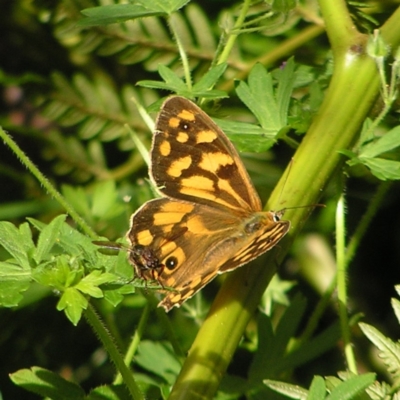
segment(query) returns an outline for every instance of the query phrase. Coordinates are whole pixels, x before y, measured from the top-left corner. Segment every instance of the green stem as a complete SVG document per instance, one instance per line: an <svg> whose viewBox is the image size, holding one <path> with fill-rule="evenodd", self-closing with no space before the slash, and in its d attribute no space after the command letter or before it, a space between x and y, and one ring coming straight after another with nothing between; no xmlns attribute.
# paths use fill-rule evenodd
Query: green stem
<svg viewBox="0 0 400 400"><path fill-rule="evenodd" d="M344 200L343 193L339 199L337 206L336 217L336 249L337 271L337 284L339 307L339 314L341 329L348 369L353 373L357 374L357 370L354 353L352 349L351 338L349 323L347 312L347 271L345 261L345 239L346 235L345 233Z"/></svg>
<svg viewBox="0 0 400 400"><path fill-rule="evenodd" d="M90 304L84 314L88 322L96 333L107 351L112 361L121 375L124 383L127 387L133 400L144 400L144 396L137 385L130 370L125 363L120 353L107 330Z"/></svg>
<svg viewBox="0 0 400 400"><path fill-rule="evenodd" d="M124 360L124 365L130 365L133 359L133 357L136 352L142 337L149 318L151 307L148 303L144 309L141 315L137 330L136 330L129 347L125 355ZM123 380L122 374L119 372L114 381L114 384L122 384Z"/></svg>
<svg viewBox="0 0 400 400"><path fill-rule="evenodd" d="M232 32L239 32L244 22L251 4L251 0L245 0L239 15L233 28L230 32L227 40L223 50L219 57L217 64L221 64L222 63L227 62L229 55L231 52L233 47L236 40L239 35L240 34Z"/></svg>
<svg viewBox="0 0 400 400"><path fill-rule="evenodd" d="M87 235L94 239L96 239L98 236L86 222L75 210L71 204L67 202L65 198L61 195L44 175L40 171L32 162L12 138L0 127L0 136L4 141L9 148L13 151L20 160L25 167L34 175L52 197L54 197L81 228Z"/></svg>
<svg viewBox="0 0 400 400"><path fill-rule="evenodd" d="M182 43L180 39L178 30L176 28L176 24L174 14L172 14L168 20L170 29L173 36L176 42L181 57L185 78L186 84L188 88L190 92L192 88L192 82L190 68L188 58L186 52Z"/></svg>
<svg viewBox="0 0 400 400"><path fill-rule="evenodd" d="M392 182L382 182L379 186L377 191L371 202L370 202L367 210L363 216L354 233L348 244L346 252L346 261L345 259L346 266L349 265L354 256L355 253L371 221L375 215L392 184Z"/></svg>

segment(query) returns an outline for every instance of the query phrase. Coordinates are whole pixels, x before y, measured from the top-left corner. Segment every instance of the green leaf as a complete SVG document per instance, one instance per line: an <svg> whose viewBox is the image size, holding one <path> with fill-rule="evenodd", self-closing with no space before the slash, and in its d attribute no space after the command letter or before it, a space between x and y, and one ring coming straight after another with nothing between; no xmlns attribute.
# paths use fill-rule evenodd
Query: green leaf
<svg viewBox="0 0 400 400"><path fill-rule="evenodd" d="M250 109L266 132L272 136L276 135L282 127L286 126L286 119L282 121L280 111L274 93L271 74L266 72L265 68L260 64L256 64L250 72L248 80L248 84L242 81L239 84L236 90L237 93L242 102Z"/></svg>
<svg viewBox="0 0 400 400"><path fill-rule="evenodd" d="M77 289L73 288L67 288L61 297L57 305L57 310L61 311L63 310L70 321L76 326L80 319L82 315L83 310L87 308L88 301Z"/></svg>
<svg viewBox="0 0 400 400"><path fill-rule="evenodd" d="M90 206L88 197L86 193L82 187L73 187L69 185L62 185L61 190L63 195L66 199L74 208L77 212L83 216L87 216L90 215Z"/></svg>
<svg viewBox="0 0 400 400"><path fill-rule="evenodd" d="M294 399L304 400L308 400L308 391L296 385L278 381L266 379L262 382L271 389L288 397ZM324 398L320 398L320 400Z"/></svg>
<svg viewBox="0 0 400 400"><path fill-rule="evenodd" d="M110 5L88 8L81 11L86 17L77 22L77 26L84 27L101 26L110 24L119 23L133 19L153 16L162 15L162 12L152 11L140 5L124 4L117 5Z"/></svg>
<svg viewBox="0 0 400 400"><path fill-rule="evenodd" d="M314 377L311 384L307 398L307 400L320 400L325 398L326 390L325 382L323 378L320 376L314 376Z"/></svg>
<svg viewBox="0 0 400 400"><path fill-rule="evenodd" d="M176 73L166 66L161 64L158 69L158 71L160 75L171 89L170 90L174 92L187 91L187 86L185 83Z"/></svg>
<svg viewBox="0 0 400 400"><path fill-rule="evenodd" d="M26 270L30 270L30 264L28 256L28 253L34 249L34 244L32 240L31 232L28 224L26 223L20 225L19 229L15 227L12 223L5 221L0 221L0 244L15 259L22 269Z"/></svg>
<svg viewBox="0 0 400 400"><path fill-rule="evenodd" d="M136 0L136 3L140 4L145 8L154 12L164 13L170 15L174 12L177 11L189 2L191 0Z"/></svg>
<svg viewBox="0 0 400 400"><path fill-rule="evenodd" d="M390 151L400 146L400 127L399 125L385 134L379 139L363 147L363 148L360 154L360 158L371 158L375 157L380 154Z"/></svg>
<svg viewBox="0 0 400 400"><path fill-rule="evenodd" d="M24 269L19 265L12 264L7 262L0 262L0 306L7 307L14 307L18 305L21 301L23 297L21 293L25 291L29 288L31 279L31 275L30 271Z"/></svg>
<svg viewBox="0 0 400 400"><path fill-rule="evenodd" d="M373 373L366 373L368 374L358 375L354 376L336 386L331 392L327 399L332 400L350 400L354 399L357 395L361 393L373 383L377 375Z"/></svg>
<svg viewBox="0 0 400 400"><path fill-rule="evenodd" d="M390 339L386 337L374 327L364 323L359 323L359 326L363 332L368 338L380 351L379 357L383 359L388 368L388 371L394 375L398 378L400 378L400 346L399 342L395 343Z"/></svg>
<svg viewBox="0 0 400 400"><path fill-rule="evenodd" d="M247 152L264 152L271 148L277 141L272 137L268 137L268 133L264 129L257 125L237 121L233 121L215 118L213 118L214 122L220 127L234 144L239 151Z"/></svg>
<svg viewBox="0 0 400 400"><path fill-rule="evenodd" d="M360 157L359 160L370 169L372 174L381 180L396 180L400 179L400 162L396 161L388 160L380 158L370 158Z"/></svg>
<svg viewBox="0 0 400 400"><path fill-rule="evenodd" d="M84 293L96 298L100 298L103 297L103 292L98 286L105 283L110 283L115 281L119 278L115 275L110 273L103 273L98 270L96 270L87 275L74 287Z"/></svg>
<svg viewBox="0 0 400 400"><path fill-rule="evenodd" d="M168 383L172 384L175 380L181 368L181 364L176 357L169 343L153 342L144 340L139 344L138 353L135 358L136 363L145 369L163 378ZM157 359L157 363L153 361Z"/></svg>
<svg viewBox="0 0 400 400"><path fill-rule="evenodd" d="M53 219L48 225L44 227L39 236L37 246L34 252L33 257L37 264L38 264L47 257L49 253L60 234L61 228L65 221L67 215L60 215Z"/></svg>
<svg viewBox="0 0 400 400"><path fill-rule="evenodd" d="M100 182L95 185L92 199L92 203L91 212L93 216L102 218L103 219L110 219L118 215L122 214L125 209L123 205L117 201L119 197L115 182L116 181L110 180L108 181Z"/></svg>
<svg viewBox="0 0 400 400"><path fill-rule="evenodd" d="M22 369L9 375L12 382L28 391L36 394L42 397L49 398L53 400L75 400L84 399L85 395L84 391L76 384L66 380L51 371L38 367L33 367L30 369Z"/></svg>
<svg viewBox="0 0 400 400"><path fill-rule="evenodd" d="M278 82L277 90L276 95L277 106L280 112L280 120L282 125L286 125L287 121L287 117L294 83L296 78L295 73L295 64L292 56L284 65L283 67L279 69L279 73L276 74Z"/></svg>
<svg viewBox="0 0 400 400"><path fill-rule="evenodd" d="M282 359L278 360L279 365L275 366L281 370L285 370L289 368L294 368L304 364L309 361L314 359L320 356L333 347L334 347L341 336L339 324L335 323L307 342L302 344L300 347L287 355Z"/></svg>
<svg viewBox="0 0 400 400"><path fill-rule="evenodd" d="M132 400L132 397L129 396L127 392L125 384L118 385L112 384L114 385L105 385L99 386L91 390L90 394L85 397L85 400Z"/></svg>
<svg viewBox="0 0 400 400"><path fill-rule="evenodd" d="M225 71L227 67L227 63L222 63L208 70L201 78L193 87L193 91L194 93L201 92L207 92L210 88L214 87L214 86Z"/></svg>

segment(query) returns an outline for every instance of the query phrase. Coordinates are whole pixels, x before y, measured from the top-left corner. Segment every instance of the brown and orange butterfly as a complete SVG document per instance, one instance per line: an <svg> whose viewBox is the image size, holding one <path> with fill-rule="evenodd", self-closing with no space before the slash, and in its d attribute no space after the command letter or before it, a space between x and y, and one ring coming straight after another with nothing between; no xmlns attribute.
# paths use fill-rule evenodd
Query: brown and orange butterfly
<svg viewBox="0 0 400 400"><path fill-rule="evenodd" d="M151 153L150 174L162 197L148 202L132 215L130 228L127 237L131 245L129 260L134 267L138 276L146 280L156 280L164 288L171 288L159 304L168 311L175 306L179 306L218 275L234 269L254 259L277 244L288 231L290 226L289 221L280 221L283 212L263 211L260 199L235 149L221 129L197 106L185 98L174 96L165 101L157 118Z"/></svg>

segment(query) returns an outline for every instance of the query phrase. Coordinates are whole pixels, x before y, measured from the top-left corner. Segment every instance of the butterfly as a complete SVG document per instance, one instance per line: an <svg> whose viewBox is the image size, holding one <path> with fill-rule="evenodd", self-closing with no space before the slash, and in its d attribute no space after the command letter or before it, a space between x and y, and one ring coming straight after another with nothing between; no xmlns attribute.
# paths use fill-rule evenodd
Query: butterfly
<svg viewBox="0 0 400 400"><path fill-rule="evenodd" d="M237 152L225 134L204 111L192 102L182 97L172 96L164 102L157 118L151 151L150 175L162 197L147 202L132 215L127 238L131 247L128 259L135 269L137 277L147 280L155 280L162 286L165 296L159 304L167 311L174 307L178 307L218 275L235 269L259 256L276 245L290 229L290 221L281 221L284 211L263 211L260 199Z"/></svg>

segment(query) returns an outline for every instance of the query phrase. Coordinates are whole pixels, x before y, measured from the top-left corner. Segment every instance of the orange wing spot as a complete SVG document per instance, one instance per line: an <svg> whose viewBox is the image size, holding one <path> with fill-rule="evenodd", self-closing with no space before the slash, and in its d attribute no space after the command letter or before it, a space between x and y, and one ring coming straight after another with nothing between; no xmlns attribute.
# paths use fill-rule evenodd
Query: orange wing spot
<svg viewBox="0 0 400 400"><path fill-rule="evenodd" d="M178 142L182 143L186 143L189 139L189 135L187 133L183 132L178 132L176 139Z"/></svg>
<svg viewBox="0 0 400 400"><path fill-rule="evenodd" d="M175 293L167 296L162 302L162 303L165 302L166 299L169 298L169 300L172 305L179 304L180 301L182 297L183 296L179 293L175 294ZM167 282L167 286L173 287L174 285L169 284L169 282Z"/></svg>
<svg viewBox="0 0 400 400"><path fill-rule="evenodd" d="M183 109L178 115L179 118L189 121L194 121L195 119L195 114L193 112Z"/></svg>
<svg viewBox="0 0 400 400"><path fill-rule="evenodd" d="M210 171L216 173L221 166L232 165L235 163L234 159L230 156L228 154L220 153L214 153L212 154L208 153L204 153L201 160L199 164L199 167L205 170Z"/></svg>
<svg viewBox="0 0 400 400"><path fill-rule="evenodd" d="M182 157L172 162L170 167L168 168L167 173L169 175L174 177L178 177L181 176L183 170L185 170L189 168L192 163L192 158L189 154L188 156Z"/></svg>
<svg viewBox="0 0 400 400"><path fill-rule="evenodd" d="M142 231L141 231L136 234L137 240L137 241L140 245L147 246L151 244L154 238L150 231L151 230L144 230Z"/></svg>
<svg viewBox="0 0 400 400"><path fill-rule="evenodd" d="M171 117L168 122L169 127L173 128L177 128L179 125L181 120L179 119L181 118Z"/></svg>
<svg viewBox="0 0 400 400"><path fill-rule="evenodd" d="M196 288L201 284L203 280L201 276L198 276L193 279L186 285L183 286L187 286L192 288L192 290L188 292L187 293L188 297L190 297L190 294L188 293L193 293L193 288Z"/></svg>
<svg viewBox="0 0 400 400"><path fill-rule="evenodd" d="M153 224L157 226L169 226L173 227L172 223L173 224L180 222L181 222L182 218L187 214L180 212L176 211L178 212L169 212L167 213L163 212L155 213L153 216ZM165 232L169 232L172 228L168 230L165 227Z"/></svg>
<svg viewBox="0 0 400 400"><path fill-rule="evenodd" d="M205 192L214 192L214 183L211 179L201 176L195 175L189 178L182 179L181 184L182 188L181 192L183 193L183 190L193 191L193 193L199 193L198 197L204 197L202 194ZM213 199L215 197L213 193L211 193ZM188 194L187 192L184 193Z"/></svg>
<svg viewBox="0 0 400 400"><path fill-rule="evenodd" d="M203 235L211 233L206 227L201 216L193 215L195 216L190 217L187 223L187 227L190 232L194 234L199 234Z"/></svg>
<svg viewBox="0 0 400 400"><path fill-rule="evenodd" d="M163 256L169 255L168 256L168 258L171 254L171 253L178 249L177 248L177 244L173 241L166 241L166 242L162 247L162 252ZM176 256L175 253L174 256Z"/></svg>
<svg viewBox="0 0 400 400"><path fill-rule="evenodd" d="M196 133L196 142L197 144L202 143L210 143L217 139L218 136L216 131L211 130L205 130Z"/></svg>
<svg viewBox="0 0 400 400"><path fill-rule="evenodd" d="M159 146L159 151L161 155L165 157L170 155L171 149L170 143L168 141L164 140Z"/></svg>
<svg viewBox="0 0 400 400"><path fill-rule="evenodd" d="M184 214L190 213L194 210L194 205L186 203L182 203L174 201L170 201L172 202L167 202L163 204L161 208L162 212L166 212L167 213L171 212L176 213L178 212Z"/></svg>

